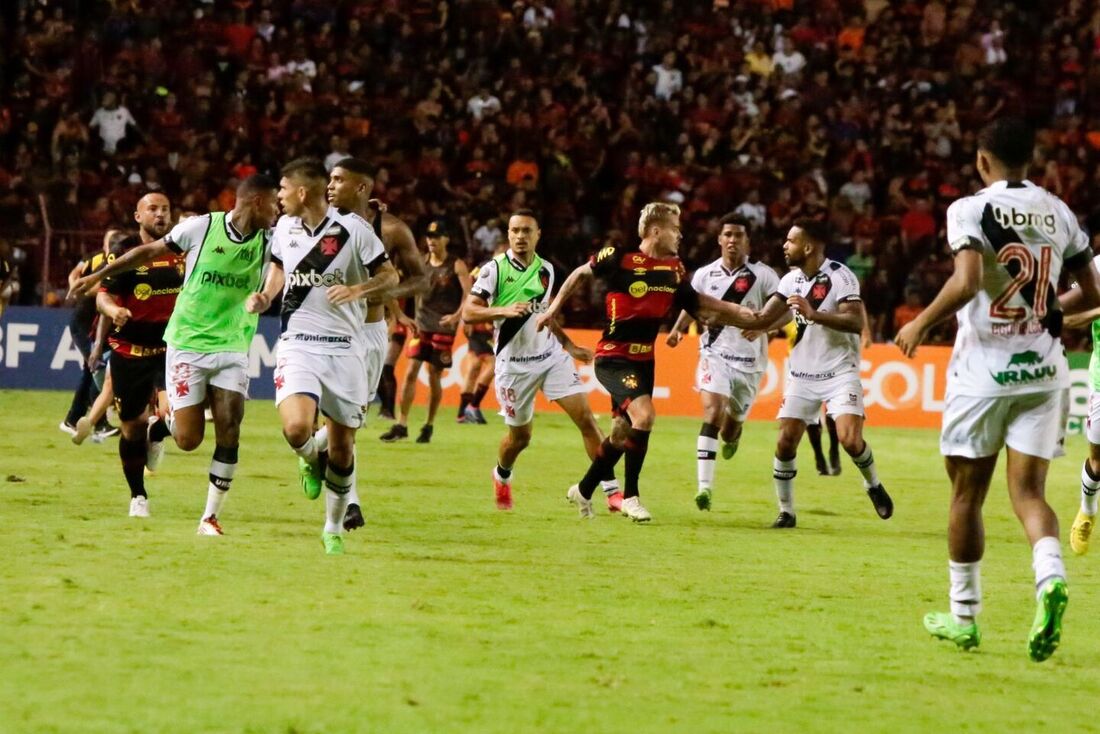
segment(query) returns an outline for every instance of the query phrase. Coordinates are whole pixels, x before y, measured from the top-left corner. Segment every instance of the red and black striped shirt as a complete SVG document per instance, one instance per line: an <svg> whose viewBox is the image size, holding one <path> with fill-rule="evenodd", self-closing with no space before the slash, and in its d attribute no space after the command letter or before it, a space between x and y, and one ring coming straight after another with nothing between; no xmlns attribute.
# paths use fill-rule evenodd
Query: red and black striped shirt
<svg viewBox="0 0 1100 734"><path fill-rule="evenodd" d="M130 310L131 318L121 329L113 328L108 335L108 344L115 353L127 357L144 357L162 354L167 350L163 335L184 281L184 258L174 255L167 255L133 271L125 272L106 280L101 289L113 296L119 305Z"/></svg>

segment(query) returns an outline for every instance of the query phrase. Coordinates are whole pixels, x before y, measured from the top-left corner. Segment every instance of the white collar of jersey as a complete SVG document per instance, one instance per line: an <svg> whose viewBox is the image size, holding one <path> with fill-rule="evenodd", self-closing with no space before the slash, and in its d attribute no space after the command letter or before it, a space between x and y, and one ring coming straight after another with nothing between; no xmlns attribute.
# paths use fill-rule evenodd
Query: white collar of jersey
<svg viewBox="0 0 1100 734"><path fill-rule="evenodd" d="M510 247L506 252L506 257L514 268L520 271L524 271L528 266L519 260Z"/></svg>
<svg viewBox="0 0 1100 734"><path fill-rule="evenodd" d="M311 230L301 217L296 217L299 224L309 237L314 237L323 232L327 225L334 219L334 215L337 214L336 210L330 205L324 217L315 229Z"/></svg>
<svg viewBox="0 0 1100 734"><path fill-rule="evenodd" d="M748 267L749 261L747 257L742 263L731 269L726 267L722 259L718 259L718 265L727 276L731 276L739 271Z"/></svg>
<svg viewBox="0 0 1100 734"><path fill-rule="evenodd" d="M824 258L818 270L812 275L807 274L802 268L797 268L807 282L814 279L826 272L827 266L833 262L830 258Z"/></svg>
<svg viewBox="0 0 1100 734"><path fill-rule="evenodd" d="M1004 179L997 181L987 187L987 190L1003 190L1009 188L1033 187L1035 184L1028 179L1024 179L1019 181L1011 181Z"/></svg>
<svg viewBox="0 0 1100 734"><path fill-rule="evenodd" d="M243 235L232 222L232 211L226 213L224 221L227 234L231 240L241 243L246 239Z"/></svg>

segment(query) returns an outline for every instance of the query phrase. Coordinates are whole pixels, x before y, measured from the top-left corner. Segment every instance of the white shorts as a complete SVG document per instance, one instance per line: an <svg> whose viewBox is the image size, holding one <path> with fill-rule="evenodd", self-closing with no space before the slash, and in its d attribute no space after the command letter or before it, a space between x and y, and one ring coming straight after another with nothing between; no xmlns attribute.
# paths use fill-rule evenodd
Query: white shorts
<svg viewBox="0 0 1100 734"><path fill-rule="evenodd" d="M496 396L501 407L499 412L508 426L521 426L530 423L534 417L535 398L540 387L549 400L557 400L579 393L584 393L585 389L571 357L563 351L555 351L542 360L523 362L501 359L496 360L495 383Z"/></svg>
<svg viewBox="0 0 1100 734"><path fill-rule="evenodd" d="M696 372L695 387L696 391L702 391L728 397L730 414L734 421L744 422L755 400L762 372L751 373L740 370L730 364L727 360L715 355L700 355Z"/></svg>
<svg viewBox="0 0 1100 734"><path fill-rule="evenodd" d="M236 352L200 353L177 350L168 345L166 356L166 386L169 402L173 411L205 403L208 385L243 394L247 399L249 380L248 374L249 360L248 354Z"/></svg>
<svg viewBox="0 0 1100 734"><path fill-rule="evenodd" d="M1066 408L1068 404L1068 391L1060 390L999 397L981 397L947 394L945 401L940 447L942 455L975 458L994 456L1006 445L1019 452L1048 460L1060 454L1060 445L1064 439Z"/></svg>
<svg viewBox="0 0 1100 734"><path fill-rule="evenodd" d="M387 323L384 319L379 321L366 324L364 330L366 346L365 357L366 369L367 403L373 402L376 393L388 348L389 340Z"/></svg>
<svg viewBox="0 0 1100 734"><path fill-rule="evenodd" d="M1100 445L1100 393L1090 389L1089 393L1087 418L1085 434L1089 444Z"/></svg>
<svg viewBox="0 0 1100 734"><path fill-rule="evenodd" d="M367 370L366 357L361 354L353 353L335 355L309 352L299 348L288 347L285 342L279 342L274 380L276 390L276 406L288 397L298 394L311 396L315 399L322 414L341 425L353 428L361 428L367 404L368 389L364 376Z"/></svg>
<svg viewBox="0 0 1100 734"><path fill-rule="evenodd" d="M777 417L795 419L811 425L819 423L822 403L825 407L827 416L836 416L846 414L864 416L863 388L858 374L852 373L821 381L812 381L794 380L788 377L782 402Z"/></svg>

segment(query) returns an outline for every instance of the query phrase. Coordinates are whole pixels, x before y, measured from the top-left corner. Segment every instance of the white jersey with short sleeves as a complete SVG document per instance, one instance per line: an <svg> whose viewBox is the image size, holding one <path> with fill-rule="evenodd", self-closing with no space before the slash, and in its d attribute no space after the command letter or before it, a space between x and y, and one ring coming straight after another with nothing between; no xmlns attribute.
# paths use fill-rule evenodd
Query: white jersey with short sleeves
<svg viewBox="0 0 1100 734"><path fill-rule="evenodd" d="M531 296L532 311L524 317L500 318L494 320L494 339L497 359L522 365L526 363L536 363L561 350L562 345L550 329L536 330L537 316L549 307L555 283L555 274L553 266L540 258L538 264L540 271L537 275L542 294L524 293ZM521 299L504 298L510 286L508 282L502 284L499 264L495 258L481 265L471 288L471 294L486 301L489 306L506 305ZM537 265L525 266L508 250L505 254L514 270L523 272Z"/></svg>
<svg viewBox="0 0 1100 734"><path fill-rule="evenodd" d="M969 248L981 253L983 261L982 290L958 312L958 330L947 377L947 393L980 397L990 397L1056 390L1070 386L1068 367L1059 335L1062 321L1056 290L1063 267L1074 269L1087 265L1092 257L1088 239L1070 209L1056 196L1028 181L999 181L975 194L955 201L947 211L947 238L954 254Z"/></svg>
<svg viewBox="0 0 1100 734"><path fill-rule="evenodd" d="M758 312L772 295L776 294L780 279L773 269L763 264L746 261L739 267L728 269L721 258L697 270L692 277L691 285L697 292L728 302L739 304ZM761 372L767 368L767 338L763 336L752 341L746 340L740 328L718 325L709 328L700 335L700 351L702 355L720 357L732 367L745 372Z"/></svg>
<svg viewBox="0 0 1100 734"><path fill-rule="evenodd" d="M789 359L789 377L796 381L824 381L843 375L859 373L860 357L860 339L859 334L841 331L807 321L800 315L795 315L797 330ZM826 313L837 313L841 303L861 301L859 282L853 272L841 263L825 259L816 273L809 277L799 268L793 269L781 278L776 296L786 299L796 294L805 298L816 310Z"/></svg>
<svg viewBox="0 0 1100 734"><path fill-rule="evenodd" d="M327 300L327 289L336 285L356 285L366 282L373 270L387 259L383 245L368 223L357 214L330 207L323 221L312 232L298 217L282 216L277 223L272 238L272 261L282 264L286 275L281 313L282 329L280 343L317 353L334 354L362 351L366 346L363 335L366 303L360 299L336 307Z"/></svg>

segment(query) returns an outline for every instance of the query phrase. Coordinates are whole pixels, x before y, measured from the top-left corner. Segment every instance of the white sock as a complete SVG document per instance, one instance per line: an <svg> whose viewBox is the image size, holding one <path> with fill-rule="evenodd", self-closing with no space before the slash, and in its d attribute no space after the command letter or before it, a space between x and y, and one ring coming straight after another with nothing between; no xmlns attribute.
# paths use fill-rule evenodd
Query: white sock
<svg viewBox="0 0 1100 734"><path fill-rule="evenodd" d="M785 461L775 457L773 463L773 477L780 511L794 515L793 493L794 489L794 479L797 473L796 459Z"/></svg>
<svg viewBox="0 0 1100 734"><path fill-rule="evenodd" d="M857 456L852 457L854 463L863 476L865 488L868 489L879 485L879 480L874 462L874 458L869 444L865 442L865 447L863 452Z"/></svg>
<svg viewBox="0 0 1100 734"><path fill-rule="evenodd" d="M347 496L349 504L361 505L357 489L355 471L353 468L352 483L351 487L349 490Z"/></svg>
<svg viewBox="0 0 1100 734"><path fill-rule="evenodd" d="M949 567L950 589L949 593L951 610L956 622L966 625L971 623L976 616L981 612L981 588L980 561L968 563L959 563L949 560Z"/></svg>
<svg viewBox="0 0 1100 734"><path fill-rule="evenodd" d="M221 507L227 494L227 490L221 490L211 482L208 486L208 496L202 519L218 515Z"/></svg>
<svg viewBox="0 0 1100 734"><path fill-rule="evenodd" d="M614 480L600 481L601 488L605 495L612 495L621 491L618 480Z"/></svg>
<svg viewBox="0 0 1100 734"><path fill-rule="evenodd" d="M1098 492L1100 492L1100 479L1093 479L1088 469L1089 464L1087 459L1083 464L1081 476L1081 512L1091 517L1096 515L1098 510Z"/></svg>
<svg viewBox="0 0 1100 734"><path fill-rule="evenodd" d="M710 490L714 479L719 439L699 434L697 438L697 473L699 490Z"/></svg>
<svg viewBox="0 0 1100 734"><path fill-rule="evenodd" d="M1033 568L1035 573L1036 589L1039 590L1045 582L1053 578L1066 579L1066 573L1062 557L1060 541L1056 536L1046 536L1038 540L1033 547Z"/></svg>
<svg viewBox="0 0 1100 734"><path fill-rule="evenodd" d="M498 466L494 464L493 474L494 478L498 481L504 484L511 484L511 479L514 474L514 468L509 469L509 476L506 478L501 476L498 470Z"/></svg>
<svg viewBox="0 0 1100 734"><path fill-rule="evenodd" d="M325 477L326 517L324 532L338 534L343 534L343 525L355 476L354 465L348 475L340 475L330 463L327 468Z"/></svg>
<svg viewBox="0 0 1100 734"><path fill-rule="evenodd" d="M212 459L209 472L208 495L206 505L202 519L218 515L221 506L229 490L236 468L236 463L231 464Z"/></svg>
<svg viewBox="0 0 1100 734"><path fill-rule="evenodd" d="M295 453L312 465L316 465L318 460L318 447L317 442L314 436L310 436L305 443L300 446L292 448Z"/></svg>
<svg viewBox="0 0 1100 734"><path fill-rule="evenodd" d="M316 443L318 453L319 452L324 452L328 450L328 427L327 423L320 427L315 433L313 437Z"/></svg>

